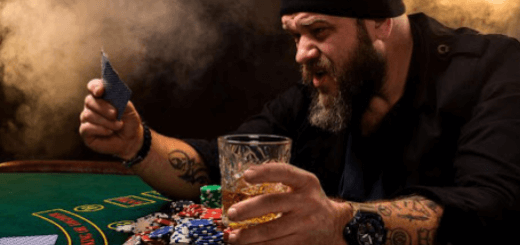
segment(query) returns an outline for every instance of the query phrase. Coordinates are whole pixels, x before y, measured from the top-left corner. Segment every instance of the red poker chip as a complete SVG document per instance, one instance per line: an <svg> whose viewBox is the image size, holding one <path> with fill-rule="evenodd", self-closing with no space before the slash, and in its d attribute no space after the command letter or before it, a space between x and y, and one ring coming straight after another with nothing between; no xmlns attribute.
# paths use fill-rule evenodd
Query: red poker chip
<svg viewBox="0 0 520 245"><path fill-rule="evenodd" d="M141 238L143 242L148 242L153 240L148 236L150 235L145 234L147 235L142 235Z"/></svg>
<svg viewBox="0 0 520 245"><path fill-rule="evenodd" d="M155 222L156 223L163 226L174 226L176 225L175 221L170 220L166 219L158 218L160 219L156 219Z"/></svg>
<svg viewBox="0 0 520 245"><path fill-rule="evenodd" d="M205 213L207 214L202 214L200 217L200 218L205 219L210 219L214 220L221 219L222 217L222 215L218 213Z"/></svg>

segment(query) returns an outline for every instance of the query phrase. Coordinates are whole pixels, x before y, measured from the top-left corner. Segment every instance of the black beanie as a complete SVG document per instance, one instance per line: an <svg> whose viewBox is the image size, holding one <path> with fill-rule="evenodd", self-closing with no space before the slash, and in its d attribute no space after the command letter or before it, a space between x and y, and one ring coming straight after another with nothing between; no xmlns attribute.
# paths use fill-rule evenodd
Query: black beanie
<svg viewBox="0 0 520 245"><path fill-rule="evenodd" d="M390 18L402 15L405 11L404 3L400 0L282 0L280 14L283 15L291 14L299 12L307 12L320 13L330 15L357 18Z"/></svg>

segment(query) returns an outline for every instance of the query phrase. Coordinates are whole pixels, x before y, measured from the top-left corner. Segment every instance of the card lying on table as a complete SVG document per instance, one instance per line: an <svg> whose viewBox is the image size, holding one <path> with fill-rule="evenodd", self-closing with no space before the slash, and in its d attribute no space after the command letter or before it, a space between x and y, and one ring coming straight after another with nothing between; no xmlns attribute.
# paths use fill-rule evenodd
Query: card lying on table
<svg viewBox="0 0 520 245"><path fill-rule="evenodd" d="M112 104L117 110L117 119L120 120L123 114L127 104L131 96L132 92L128 86L121 80L116 72L112 67L105 53L102 51L102 76L105 89L104 93L102 98Z"/></svg>
<svg viewBox="0 0 520 245"><path fill-rule="evenodd" d="M38 235L36 236L30 236L10 237L0 238L0 245L13 245L17 244L22 245L54 245L58 239L58 235Z"/></svg>

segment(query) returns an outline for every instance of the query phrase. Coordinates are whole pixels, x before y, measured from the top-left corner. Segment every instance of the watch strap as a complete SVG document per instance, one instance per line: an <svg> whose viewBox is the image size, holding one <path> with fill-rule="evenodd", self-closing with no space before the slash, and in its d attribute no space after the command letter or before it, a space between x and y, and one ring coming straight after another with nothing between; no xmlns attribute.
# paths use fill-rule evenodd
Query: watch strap
<svg viewBox="0 0 520 245"><path fill-rule="evenodd" d="M135 157L125 161L123 161L123 165L128 168L130 168L144 160L144 159L148 154L150 150L151 146L151 132L148 126L143 122L142 124L143 128L143 144Z"/></svg>

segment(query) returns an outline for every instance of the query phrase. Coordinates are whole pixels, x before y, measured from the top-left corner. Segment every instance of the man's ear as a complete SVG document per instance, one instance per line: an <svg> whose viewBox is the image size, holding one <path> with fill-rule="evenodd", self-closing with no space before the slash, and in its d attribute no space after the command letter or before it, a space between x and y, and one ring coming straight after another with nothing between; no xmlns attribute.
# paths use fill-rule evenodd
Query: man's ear
<svg viewBox="0 0 520 245"><path fill-rule="evenodd" d="M391 18L387 18L383 19L375 19L371 21L374 21L374 33L376 38L381 40L385 40L388 39L391 34L393 25L393 19Z"/></svg>

